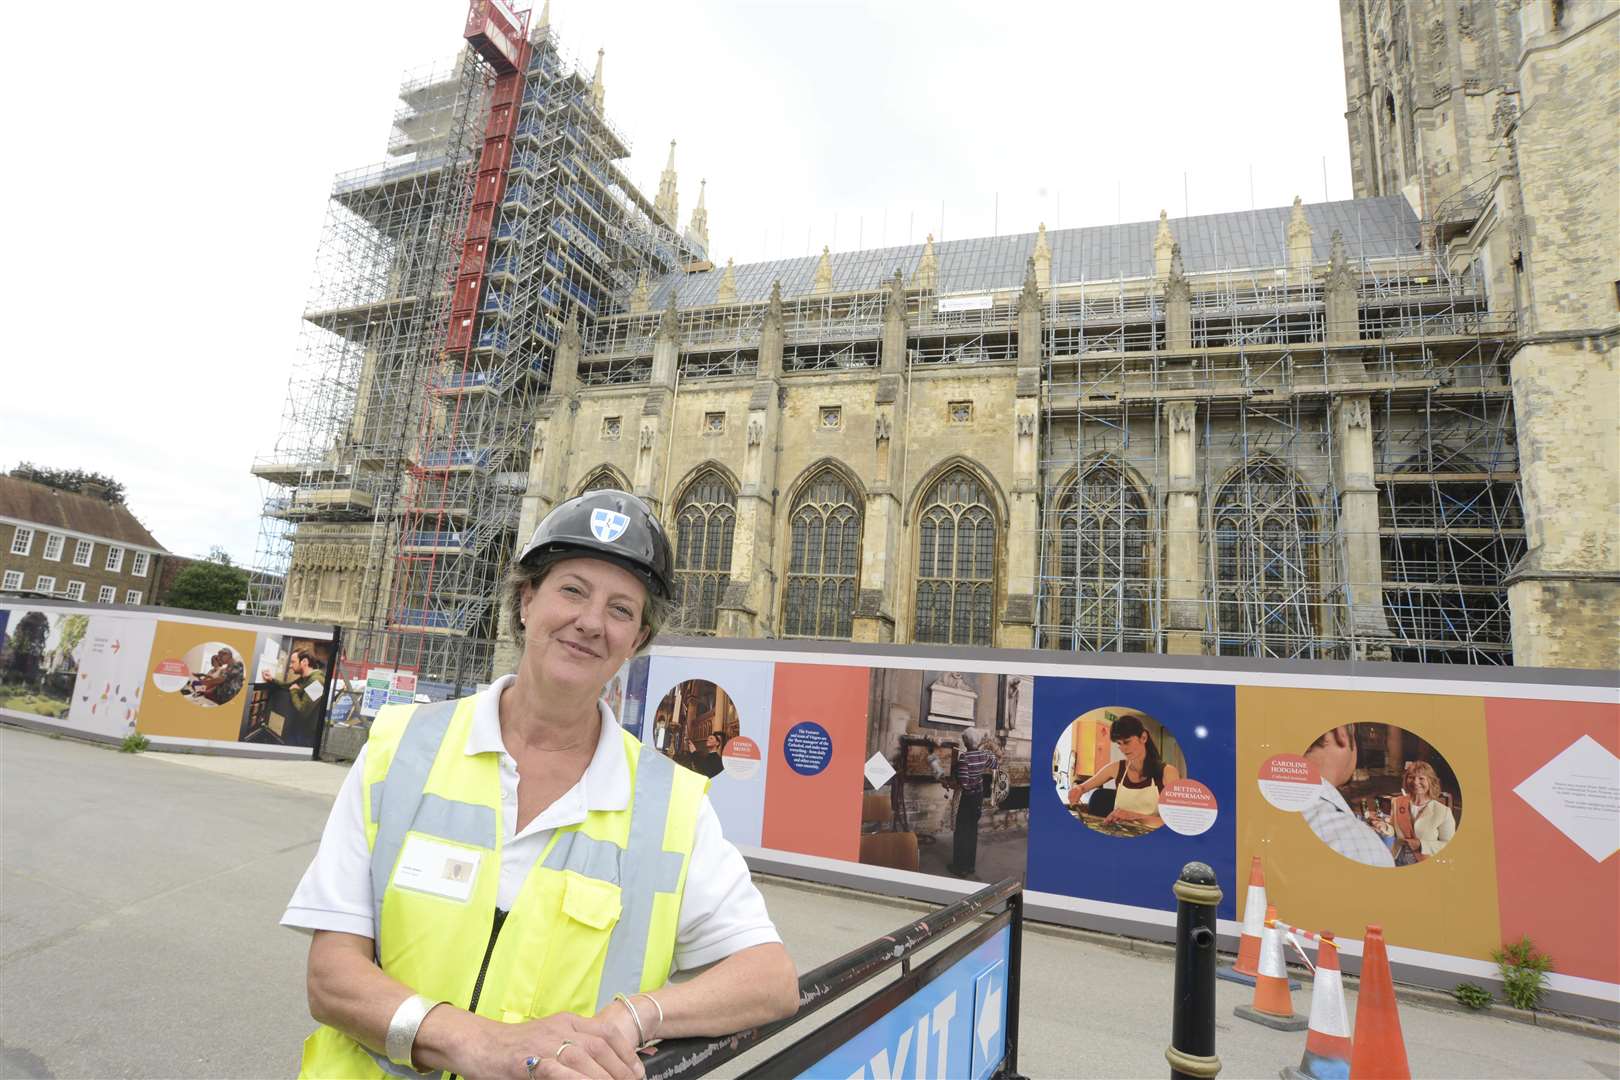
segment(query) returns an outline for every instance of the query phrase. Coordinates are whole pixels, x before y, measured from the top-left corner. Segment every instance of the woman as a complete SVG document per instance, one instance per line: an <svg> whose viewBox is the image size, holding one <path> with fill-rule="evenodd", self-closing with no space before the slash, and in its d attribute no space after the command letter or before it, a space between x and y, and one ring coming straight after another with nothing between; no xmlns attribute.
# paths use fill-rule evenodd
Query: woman
<svg viewBox="0 0 1620 1080"><path fill-rule="evenodd" d="M1100 788L1111 780L1117 785L1114 790L1092 798L1096 806L1087 808L1086 813L1103 817L1103 825L1134 821L1152 829L1162 824L1158 811L1158 795L1164 786L1180 778L1179 770L1163 761L1155 744L1139 717L1124 714L1114 719L1110 726L1109 737L1123 755L1116 768L1102 768L1069 793L1071 805L1075 805L1085 793Z"/></svg>
<svg viewBox="0 0 1620 1080"><path fill-rule="evenodd" d="M1402 787L1406 798L1397 797L1394 810L1394 825L1396 833L1397 863L1401 862L1401 848L1406 852L1409 862L1420 861L1439 852L1448 844L1455 832L1455 819L1451 809L1440 800L1441 786L1437 773L1427 761L1411 761L1405 766Z"/></svg>
<svg viewBox="0 0 1620 1080"><path fill-rule="evenodd" d="M625 734L599 700L609 679L655 635L670 596L670 543L646 504L622 491L596 491L561 504L541 523L508 580L514 635L525 648L517 671L468 699L380 712L334 807L319 850L281 922L313 931L307 977L311 1014L323 1025L305 1044L302 1073L309 1076L381 1077L420 1069L471 1077L640 1077L637 1048L658 1037L727 1034L791 1014L797 1007L797 976L736 849L723 840L702 779ZM679 985L667 982L672 969L709 968Z"/></svg>

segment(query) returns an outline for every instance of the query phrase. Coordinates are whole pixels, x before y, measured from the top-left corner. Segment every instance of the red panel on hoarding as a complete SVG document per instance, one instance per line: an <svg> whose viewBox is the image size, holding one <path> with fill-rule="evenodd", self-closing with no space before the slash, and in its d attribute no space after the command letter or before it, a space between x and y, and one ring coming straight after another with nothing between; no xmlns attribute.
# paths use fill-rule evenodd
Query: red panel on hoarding
<svg viewBox="0 0 1620 1080"><path fill-rule="evenodd" d="M762 839L764 847L855 862L859 859L862 797L870 671L867 667L776 663ZM821 770L807 773L790 765L784 743L796 727L807 723L820 729L830 744L830 752Z"/></svg>

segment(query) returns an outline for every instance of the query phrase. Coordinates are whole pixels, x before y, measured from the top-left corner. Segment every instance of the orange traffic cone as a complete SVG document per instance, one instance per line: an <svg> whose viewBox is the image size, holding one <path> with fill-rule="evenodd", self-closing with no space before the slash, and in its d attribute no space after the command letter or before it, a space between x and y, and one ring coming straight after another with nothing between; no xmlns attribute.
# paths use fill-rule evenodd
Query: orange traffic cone
<svg viewBox="0 0 1620 1080"><path fill-rule="evenodd" d="M1357 1011L1349 1070L1349 1080L1410 1080L1411 1074L1403 1039L1386 947L1380 926L1368 925L1364 941Z"/></svg>
<svg viewBox="0 0 1620 1080"><path fill-rule="evenodd" d="M1263 932L1252 1006L1237 1005L1234 1014L1278 1030L1291 1031L1304 1030L1309 1019L1293 1012L1289 982L1283 950L1282 932L1277 925L1275 908L1268 907Z"/></svg>
<svg viewBox="0 0 1620 1080"><path fill-rule="evenodd" d="M1268 909L1262 861L1260 856L1254 855L1251 861L1250 879L1246 895L1243 916L1243 927L1237 959L1233 966L1233 971L1252 977L1257 975L1265 913Z"/></svg>
<svg viewBox="0 0 1620 1080"><path fill-rule="evenodd" d="M1347 1080L1350 1068L1351 1043L1341 974L1337 951L1332 934L1323 930L1319 940L1306 1043L1300 1067L1282 1070L1283 1080Z"/></svg>

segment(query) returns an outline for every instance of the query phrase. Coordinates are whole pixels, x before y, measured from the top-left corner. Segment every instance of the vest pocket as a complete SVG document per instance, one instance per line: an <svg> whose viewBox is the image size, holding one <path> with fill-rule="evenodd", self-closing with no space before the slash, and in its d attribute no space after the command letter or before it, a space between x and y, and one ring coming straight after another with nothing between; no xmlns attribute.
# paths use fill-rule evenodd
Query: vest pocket
<svg viewBox="0 0 1620 1080"><path fill-rule="evenodd" d="M607 930L616 923L621 913L621 889L618 885L597 879L584 877L572 871L564 871L564 888L562 900L562 912L573 920L598 930Z"/></svg>

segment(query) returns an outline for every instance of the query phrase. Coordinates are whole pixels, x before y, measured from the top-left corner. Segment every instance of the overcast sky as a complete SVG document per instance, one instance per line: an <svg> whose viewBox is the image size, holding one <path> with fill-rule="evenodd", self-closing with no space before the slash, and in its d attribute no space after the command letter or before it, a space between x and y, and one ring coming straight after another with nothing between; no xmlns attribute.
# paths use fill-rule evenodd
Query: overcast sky
<svg viewBox="0 0 1620 1080"><path fill-rule="evenodd" d="M554 0L553 26L587 71L606 47L606 111L634 145L629 173L651 194L675 137L683 226L707 177L712 255L720 264L915 241L1076 226L1245 209L1350 197L1338 5L1304 0L988 2L738 3ZM466 6L457 0L222 5L170 0L152 4L90 2L53 17L50 39L15 26L0 40L0 76L6 86L10 199L3 273L11 315L0 363L0 470L21 462L104 471L126 483L129 505L170 551L199 556L218 543L244 564L254 559L262 494L248 468L276 439L332 174L383 159L401 75L455 54Z"/></svg>

